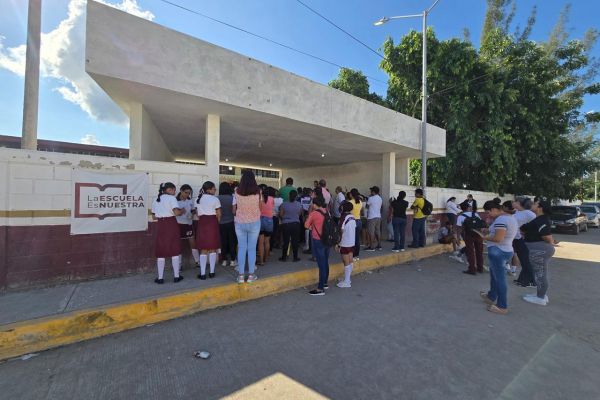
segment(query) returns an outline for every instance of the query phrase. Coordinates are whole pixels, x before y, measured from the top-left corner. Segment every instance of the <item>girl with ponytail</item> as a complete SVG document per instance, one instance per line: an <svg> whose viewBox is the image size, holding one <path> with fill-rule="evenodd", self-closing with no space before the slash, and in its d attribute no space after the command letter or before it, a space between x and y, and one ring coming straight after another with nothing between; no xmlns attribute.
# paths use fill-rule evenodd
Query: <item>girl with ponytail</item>
<svg viewBox="0 0 600 400"><path fill-rule="evenodd" d="M221 247L220 238L219 221L221 217L221 204L219 198L215 196L216 191L216 187L214 183L210 181L206 181L203 185L196 202L196 207L198 218L196 237L196 246L200 252L199 260L200 268L200 273L197 277L202 280L206 280L206 265L208 259L210 266L209 278L215 278L215 268L217 260L217 250Z"/></svg>
<svg viewBox="0 0 600 400"><path fill-rule="evenodd" d="M184 278L180 275L181 251L180 229L176 217L182 215L184 210L180 208L175 195L176 187L172 182L160 183L158 196L152 206L153 219L157 220L157 232L155 244L155 254L157 258L157 263L158 275L154 282L160 285L164 283L163 275L166 261L166 257L171 257L175 284Z"/></svg>
<svg viewBox="0 0 600 400"><path fill-rule="evenodd" d="M193 191L190 185L185 184L180 187L180 190L177 196L177 200L180 208L183 210L183 214L177 217L180 230L180 236L181 240L188 241L196 266L199 266L199 252L196 247L196 243L194 235L195 229L193 222L193 218L195 211L195 203L192 197Z"/></svg>

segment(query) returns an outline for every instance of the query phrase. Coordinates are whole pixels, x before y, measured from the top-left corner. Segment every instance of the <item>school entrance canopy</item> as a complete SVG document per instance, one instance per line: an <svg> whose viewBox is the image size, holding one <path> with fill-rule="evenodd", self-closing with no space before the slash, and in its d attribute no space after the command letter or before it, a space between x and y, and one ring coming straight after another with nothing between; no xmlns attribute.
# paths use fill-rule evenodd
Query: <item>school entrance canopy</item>
<svg viewBox="0 0 600 400"><path fill-rule="evenodd" d="M393 177L396 170L406 173L408 158L420 158L420 121L294 74L93 1L88 1L86 43L86 71L130 117L130 158L160 161L200 161L212 168L218 180L218 163L230 163L292 171L298 175L303 168L322 168L334 174L342 164L383 165L383 178L381 167L376 167L379 178L374 184ZM427 148L429 157L445 156L445 130L428 124ZM393 175L386 177L385 167ZM323 172L312 169L311 174Z"/></svg>

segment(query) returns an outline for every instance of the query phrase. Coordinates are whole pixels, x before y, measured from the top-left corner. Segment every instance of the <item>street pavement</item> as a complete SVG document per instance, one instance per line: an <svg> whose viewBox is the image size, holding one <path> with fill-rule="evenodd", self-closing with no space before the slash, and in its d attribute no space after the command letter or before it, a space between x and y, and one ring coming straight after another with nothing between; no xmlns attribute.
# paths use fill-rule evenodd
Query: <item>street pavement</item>
<svg viewBox="0 0 600 400"><path fill-rule="evenodd" d="M488 287L489 274L471 276L460 273L465 268L444 255L353 277L352 289L338 289L333 285L323 297L309 297L304 290L298 290L133 330L44 352L25 360L20 358L0 364L0 398L43 399L306 399L600 399L600 290L600 230L592 229L577 236L555 235L562 243L550 265L550 305L543 307L524 302L521 297L532 290L509 285L509 314L505 316L488 313L477 292ZM208 360L193 357L199 349L212 353Z"/></svg>

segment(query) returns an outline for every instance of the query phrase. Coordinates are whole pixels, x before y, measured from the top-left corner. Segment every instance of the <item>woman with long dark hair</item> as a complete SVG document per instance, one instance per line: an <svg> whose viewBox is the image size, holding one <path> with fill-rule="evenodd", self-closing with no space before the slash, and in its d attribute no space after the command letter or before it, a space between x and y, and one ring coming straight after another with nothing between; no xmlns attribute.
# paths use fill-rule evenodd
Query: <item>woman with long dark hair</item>
<svg viewBox="0 0 600 400"><path fill-rule="evenodd" d="M227 182L222 182L219 186L219 193L218 197L221 204L221 218L219 222L219 227L221 243L221 248L222 266L224 267L228 265L232 267L236 267L236 252L237 240L235 230L233 208L233 187Z"/></svg>
<svg viewBox="0 0 600 400"><path fill-rule="evenodd" d="M532 211L536 214L536 218L521 227L524 237L525 242L529 252L529 260L534 273L537 289L537 293L524 296L524 300L531 303L539 305L547 305L549 300L547 295L548 285L548 268L549 262L555 251L556 244L551 233L551 223L550 219L551 211L551 205L549 201L543 200L538 200L532 207Z"/></svg>
<svg viewBox="0 0 600 400"><path fill-rule="evenodd" d="M235 230L238 242L238 273L237 283L244 283L245 274L246 256L248 264L248 282L254 282L257 278L255 273L257 240L259 235L261 226L260 219L261 214L260 207L260 190L257 184L254 173L250 170L243 170L239 185L234 194L233 207L235 226Z"/></svg>

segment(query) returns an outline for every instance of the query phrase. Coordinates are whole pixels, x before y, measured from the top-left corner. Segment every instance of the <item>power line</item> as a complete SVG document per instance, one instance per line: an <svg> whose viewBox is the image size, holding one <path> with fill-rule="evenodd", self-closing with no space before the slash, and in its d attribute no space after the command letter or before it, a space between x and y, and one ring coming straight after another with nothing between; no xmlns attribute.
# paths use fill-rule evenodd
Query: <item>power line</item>
<svg viewBox="0 0 600 400"><path fill-rule="evenodd" d="M369 46L359 39L350 33L339 26L331 20L326 17L300 0L295 0L300 4L318 16L323 19L336 28L347 35L360 44L381 58L386 59L385 57L376 50Z"/></svg>
<svg viewBox="0 0 600 400"><path fill-rule="evenodd" d="M218 19L212 17L197 11L168 0L157 0L164 3L210 20L247 34L292 51L309 57L339 68L348 68L334 62L292 47L283 43L273 40L269 38L252 32ZM379 79L366 75L365 76L370 80L387 85L387 83Z"/></svg>

